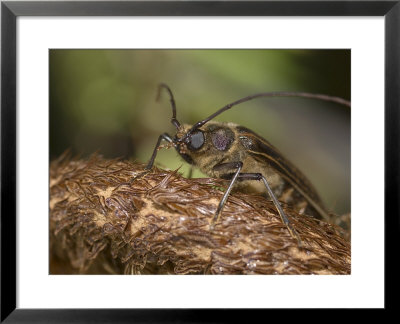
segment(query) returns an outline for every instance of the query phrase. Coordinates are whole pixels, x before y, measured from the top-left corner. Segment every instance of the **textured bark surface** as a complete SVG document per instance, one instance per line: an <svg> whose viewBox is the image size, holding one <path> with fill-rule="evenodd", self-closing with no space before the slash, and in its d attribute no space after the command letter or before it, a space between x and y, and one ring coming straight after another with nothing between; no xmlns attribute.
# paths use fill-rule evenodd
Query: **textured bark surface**
<svg viewBox="0 0 400 324"><path fill-rule="evenodd" d="M227 185L225 181L213 179L186 179L177 172L154 169L148 172L144 171L144 165L120 160L106 160L96 154L87 160L71 159L65 156L50 164L50 273L119 274L350 274L350 242L344 238L339 227L319 221L305 215L299 215L288 206L283 206L293 226L301 237L303 246L299 247L297 241L291 237L271 201L261 196L244 194L239 192L231 194L214 231L209 231L209 224L224 191L219 190Z"/></svg>

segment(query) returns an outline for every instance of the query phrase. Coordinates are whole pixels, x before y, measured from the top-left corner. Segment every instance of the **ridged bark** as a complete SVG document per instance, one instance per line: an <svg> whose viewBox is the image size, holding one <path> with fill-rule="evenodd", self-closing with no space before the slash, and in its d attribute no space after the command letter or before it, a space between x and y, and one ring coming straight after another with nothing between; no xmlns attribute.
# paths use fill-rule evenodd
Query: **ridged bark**
<svg viewBox="0 0 400 324"><path fill-rule="evenodd" d="M108 160L94 154L90 159L71 159L64 156L50 164L50 270L52 274L62 273L167 274L350 274L350 242L344 238L340 228L297 213L285 204L284 209L301 238L303 246L299 247L297 241L291 237L271 201L263 197L236 192L231 195L214 230L210 231L209 224L223 193L220 189L226 187L226 182L218 179L186 179L177 172L156 169L145 172L144 165L122 160Z"/></svg>

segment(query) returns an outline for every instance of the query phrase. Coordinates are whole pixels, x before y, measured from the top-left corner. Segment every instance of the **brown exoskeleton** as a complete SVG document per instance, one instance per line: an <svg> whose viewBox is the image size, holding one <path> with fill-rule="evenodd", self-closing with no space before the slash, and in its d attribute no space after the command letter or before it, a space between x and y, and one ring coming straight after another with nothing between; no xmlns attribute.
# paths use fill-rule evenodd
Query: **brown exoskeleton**
<svg viewBox="0 0 400 324"><path fill-rule="evenodd" d="M274 92L260 93L240 99L223 107L213 114L193 125L181 125L176 118L176 106L172 92L166 84L159 84L158 98L162 88L166 89L169 93L173 114L171 121L177 130L176 136L172 137L166 133L159 136L156 146L145 169L151 169L153 165L162 140L172 143L180 155L186 162L197 167L204 173L210 176L230 180L230 183L219 204L210 225L211 229L216 225L225 203L232 189L237 182L255 188L261 182L263 190L268 192L283 222L287 227L292 236L301 244L299 237L282 208L279 199L298 207L303 211L307 208L307 214L311 214L319 219L330 220L329 214L324 207L316 191L306 177L273 146L267 141L247 128L231 123L224 123L211 121L216 116L236 105L260 97L298 97L318 99L350 106L350 102L340 98L317 94L297 92Z"/></svg>

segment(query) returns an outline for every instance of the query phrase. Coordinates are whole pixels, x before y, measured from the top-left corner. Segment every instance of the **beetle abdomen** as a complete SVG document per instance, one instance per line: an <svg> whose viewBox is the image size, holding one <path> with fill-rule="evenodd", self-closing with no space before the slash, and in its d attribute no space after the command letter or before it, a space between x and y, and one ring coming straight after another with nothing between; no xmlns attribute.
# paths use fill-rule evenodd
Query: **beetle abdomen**
<svg viewBox="0 0 400 324"><path fill-rule="evenodd" d="M266 140L245 127L237 126L236 129L239 135L239 139L250 157L255 160L255 165L264 166L264 171L259 171L268 179L273 173L277 173L282 179L281 186L271 186L275 194L281 201L286 202L294 206L301 206L297 209L301 211L306 209L308 202L317 212L309 212L314 216L318 216L325 219L329 218L318 194L308 179L271 144Z"/></svg>

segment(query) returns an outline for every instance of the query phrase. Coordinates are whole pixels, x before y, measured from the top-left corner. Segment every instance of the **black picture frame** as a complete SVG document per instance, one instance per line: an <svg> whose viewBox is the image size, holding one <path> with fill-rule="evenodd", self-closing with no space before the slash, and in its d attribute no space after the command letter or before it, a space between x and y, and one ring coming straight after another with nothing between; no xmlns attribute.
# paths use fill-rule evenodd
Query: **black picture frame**
<svg viewBox="0 0 400 324"><path fill-rule="evenodd" d="M395 284L398 280L394 268L388 264L398 253L397 244L390 244L390 240L399 236L399 168L400 149L399 145L400 97L400 0L394 1L122 1L83 2L71 1L2 1L1 6L1 320L8 323L37 322L61 323L112 322L205 322L234 321L236 310L214 310L212 314L196 310L112 309L16 309L16 242L17 238L16 227L16 112L16 43L17 39L16 20L19 16L384 16L385 22L385 308L389 309L395 302L388 296L394 296Z"/></svg>

